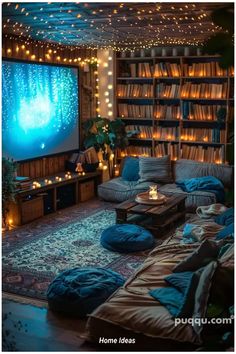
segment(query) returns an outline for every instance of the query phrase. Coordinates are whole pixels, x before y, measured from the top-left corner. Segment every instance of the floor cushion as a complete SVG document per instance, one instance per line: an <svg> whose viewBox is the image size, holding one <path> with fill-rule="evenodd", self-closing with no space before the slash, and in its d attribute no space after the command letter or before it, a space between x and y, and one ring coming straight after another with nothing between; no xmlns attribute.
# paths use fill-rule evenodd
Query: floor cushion
<svg viewBox="0 0 236 354"><path fill-rule="evenodd" d="M172 184L167 184L160 187L160 191L164 193L180 195L186 195L187 197L185 201L185 205L188 210L191 211L195 210L198 206L202 206L214 204L216 203L216 198L215 194L207 191L194 191L189 193L184 191L174 183Z"/></svg>
<svg viewBox="0 0 236 354"><path fill-rule="evenodd" d="M81 318L90 313L100 305L117 289L124 284L124 278L119 274L107 269L99 268L74 268L63 272L56 277L49 286L47 292L47 298L50 309L64 314L76 316Z"/></svg>
<svg viewBox="0 0 236 354"><path fill-rule="evenodd" d="M137 181L125 181L122 177L118 177L101 184L98 187L98 196L103 199L107 201L114 202L122 202L130 198L135 196L140 193L148 190L150 185L152 185L155 183L151 182L146 182L140 183Z"/></svg>
<svg viewBox="0 0 236 354"><path fill-rule="evenodd" d="M141 251L152 248L154 245L154 238L150 232L139 226L130 224L116 224L104 230L101 236L101 243L103 247L111 251L117 252L126 253Z"/></svg>

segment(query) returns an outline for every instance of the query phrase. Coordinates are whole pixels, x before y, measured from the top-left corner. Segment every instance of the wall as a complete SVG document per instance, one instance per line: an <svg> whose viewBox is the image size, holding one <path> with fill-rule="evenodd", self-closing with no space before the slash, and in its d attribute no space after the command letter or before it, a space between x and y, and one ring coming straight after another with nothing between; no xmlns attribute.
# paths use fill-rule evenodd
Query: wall
<svg viewBox="0 0 236 354"><path fill-rule="evenodd" d="M57 46L48 45L36 41L26 42L26 40L11 36L11 38L5 37L3 34L2 55L5 58L19 59L27 61L49 63L78 66L80 70L80 124L81 128L84 121L92 117L96 117L97 97L96 81L97 75L96 51L88 50L84 49L71 51L70 49ZM59 156L41 158L31 162L19 163L18 171L18 175L34 178L41 177L59 172L64 170L64 161L68 158L68 154L62 154ZM82 148L82 130L80 128L81 134L80 140Z"/></svg>

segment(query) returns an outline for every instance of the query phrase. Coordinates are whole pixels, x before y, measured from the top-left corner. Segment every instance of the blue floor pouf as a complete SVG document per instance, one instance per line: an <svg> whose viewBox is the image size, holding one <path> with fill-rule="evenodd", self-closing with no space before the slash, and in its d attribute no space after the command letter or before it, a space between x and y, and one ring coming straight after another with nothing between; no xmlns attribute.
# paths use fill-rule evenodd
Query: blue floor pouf
<svg viewBox="0 0 236 354"><path fill-rule="evenodd" d="M142 251L152 248L154 245L154 238L152 234L147 230L140 226L131 224L117 224L110 227L103 231L100 240L103 247L111 251L123 253L128 253Z"/></svg>
<svg viewBox="0 0 236 354"><path fill-rule="evenodd" d="M99 268L75 268L63 272L56 277L49 286L47 292L47 298L50 309L64 314L76 316L81 318L92 312L96 308L104 302L117 289L124 284L124 278L119 274L107 269Z"/></svg>

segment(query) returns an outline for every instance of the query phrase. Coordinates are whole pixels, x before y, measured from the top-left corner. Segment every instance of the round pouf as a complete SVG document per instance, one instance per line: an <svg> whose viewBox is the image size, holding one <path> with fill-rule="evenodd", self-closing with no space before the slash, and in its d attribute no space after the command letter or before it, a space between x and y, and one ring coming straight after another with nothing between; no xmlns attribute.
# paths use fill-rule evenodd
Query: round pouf
<svg viewBox="0 0 236 354"><path fill-rule="evenodd" d="M107 299L117 289L124 284L124 278L119 274L107 269L99 268L76 268L62 272L56 277L49 286L47 292L47 298L50 310L79 317L83 317L90 313Z"/></svg>
<svg viewBox="0 0 236 354"><path fill-rule="evenodd" d="M154 245L154 238L152 234L148 231L142 227L136 225L128 224L117 224L108 228L102 232L101 239L101 243L103 247L111 251L123 253L127 253L141 251L152 248Z"/></svg>

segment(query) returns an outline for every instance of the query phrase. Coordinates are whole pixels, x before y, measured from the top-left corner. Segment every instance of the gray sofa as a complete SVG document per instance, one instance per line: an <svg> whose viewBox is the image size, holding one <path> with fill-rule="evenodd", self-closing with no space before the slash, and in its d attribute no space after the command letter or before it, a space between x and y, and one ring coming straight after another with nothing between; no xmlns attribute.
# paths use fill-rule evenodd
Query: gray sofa
<svg viewBox="0 0 236 354"><path fill-rule="evenodd" d="M189 193L182 191L180 187L177 186L175 182L185 179L206 176L213 176L220 179L226 189L232 188L233 176L233 167L228 165L222 165L198 162L193 160L180 159L176 161L172 161L172 173L173 183L161 184L159 186L160 191L164 193L177 194L182 194L187 195L186 204L186 209L196 209L196 207L216 203L216 199L215 194L207 191L196 191ZM98 196L106 201L117 202L122 202L138 194L147 190L154 182L129 182L122 179L122 177L117 177L106 182L98 186Z"/></svg>

